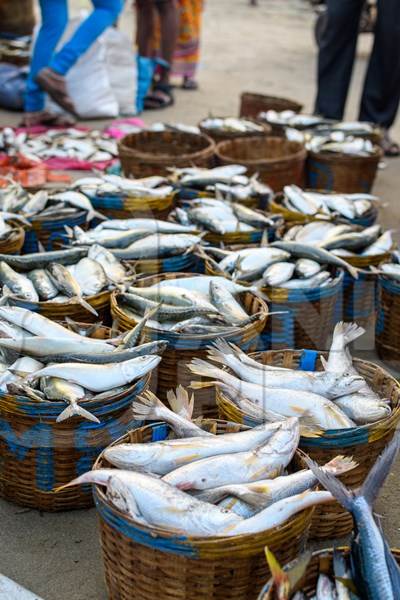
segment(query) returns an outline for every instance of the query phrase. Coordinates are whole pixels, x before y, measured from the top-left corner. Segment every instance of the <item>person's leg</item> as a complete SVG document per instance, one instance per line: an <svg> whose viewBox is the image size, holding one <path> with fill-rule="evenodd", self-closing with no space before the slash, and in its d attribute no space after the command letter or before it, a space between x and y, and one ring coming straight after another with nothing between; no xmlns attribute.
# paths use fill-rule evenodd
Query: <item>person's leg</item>
<svg viewBox="0 0 400 600"><path fill-rule="evenodd" d="M136 39L137 37L138 54L142 57L152 58L152 51L153 49L152 44L155 27L155 10L153 0L137 0L136 4L137 10L137 32Z"/></svg>
<svg viewBox="0 0 400 600"><path fill-rule="evenodd" d="M55 49L64 31L68 21L68 17L67 0L40 0L40 5L42 17L42 22L40 30L34 46L26 89L25 102L25 112L32 113L43 111L45 102L45 93L36 81L36 77L40 70L49 64Z"/></svg>
<svg viewBox="0 0 400 600"><path fill-rule="evenodd" d="M327 0L327 19L320 45L318 63L318 88L315 106L315 112L325 117L339 120L343 118L344 111L354 63L361 12L364 0Z"/></svg>
<svg viewBox="0 0 400 600"><path fill-rule="evenodd" d="M175 0L156 0L155 4L160 17L161 39L161 57L166 64L164 67L161 67L160 79L160 83L167 86L169 82L170 71L177 42L179 25L177 6Z"/></svg>
<svg viewBox="0 0 400 600"><path fill-rule="evenodd" d="M379 0L374 44L365 81L360 110L360 119L376 123L386 130L392 126L398 110L400 98L400 0ZM400 153L398 146L394 154ZM389 144L396 145L391 142L389 137Z"/></svg>

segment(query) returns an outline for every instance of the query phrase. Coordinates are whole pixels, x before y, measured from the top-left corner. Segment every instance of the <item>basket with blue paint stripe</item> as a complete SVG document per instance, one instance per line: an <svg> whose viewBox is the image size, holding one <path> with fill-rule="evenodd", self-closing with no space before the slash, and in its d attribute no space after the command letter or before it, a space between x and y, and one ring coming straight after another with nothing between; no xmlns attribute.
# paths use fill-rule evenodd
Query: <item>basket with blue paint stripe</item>
<svg viewBox="0 0 400 600"><path fill-rule="evenodd" d="M400 385L392 376L381 367L373 363L354 358L353 363L358 371L381 398L390 400L392 412L389 416L375 423L346 429L324 431L320 437L301 437L300 448L319 464L324 464L338 455L345 455L354 459L359 465L339 478L350 488L356 488L362 484L375 461L392 437L400 420ZM344 537L352 530L353 525L352 516L335 501L315 508L310 536L315 539L324 539ZM251 355L255 360L265 365L310 371L324 370L318 352L313 350L282 350L256 353ZM223 392L217 391L217 401L219 416L224 419L250 426L258 425L259 421L243 412Z"/></svg>
<svg viewBox="0 0 400 600"><path fill-rule="evenodd" d="M94 208L111 219L136 218L151 218L165 220L172 209L174 204L174 194L170 194L162 198L149 198L147 197L141 198L117 195L103 196L91 196L90 199Z"/></svg>
<svg viewBox="0 0 400 600"><path fill-rule="evenodd" d="M381 359L390 362L394 368L400 367L400 283L384 275L380 275L378 279L378 313L376 325L376 349Z"/></svg>
<svg viewBox="0 0 400 600"><path fill-rule="evenodd" d="M124 261L127 265L131 266L136 274L148 275L172 272L200 273L204 271L204 264L202 258L196 255L194 251L191 251L186 253L165 258L151 259L129 260Z"/></svg>
<svg viewBox="0 0 400 600"><path fill-rule="evenodd" d="M157 381L152 381L160 399L166 400L168 390L176 388L180 384L187 388L192 380L200 380L188 370L187 366L193 358L206 358L206 349L209 343L219 337L226 339L234 343L247 352L257 348L259 334L264 328L268 315L268 308L264 301L257 297L253 293L249 292L241 295L241 300L246 311L250 315L259 315L255 320L241 328L229 333L192 334L188 334L145 328L145 341L151 341L161 339L168 341L168 346L157 369ZM136 325L137 321L133 316L125 312L119 301L119 295L116 291L111 298L111 314L121 331L129 330ZM214 392L209 390L195 390L195 415L215 416L216 410ZM162 280L171 280L171 286L174 279L193 276L193 274L181 273L164 273L164 274L145 277L137 281L137 285L143 287L151 286Z"/></svg>
<svg viewBox="0 0 400 600"><path fill-rule="evenodd" d="M25 236L25 231L23 227L17 222L11 221L10 224L12 228L0 241L0 253L5 254L20 254L22 248L24 244Z"/></svg>
<svg viewBox="0 0 400 600"><path fill-rule="evenodd" d="M254 600L269 575L268 567L265 559L264 546L268 545L282 563L295 559L305 541L310 523L313 509L307 509L290 519L280 527L255 534L230 537L188 537L179 532L175 533L162 529L139 524L112 505L101 488L97 485L94 489L95 504L99 515L104 567L109 600L130 600L136 596L142 600L153 600L158 597L164 600L188 599L205 600ZM165 439L172 434L170 427L162 422L138 428L114 443L146 443ZM223 421L204 420L202 426L209 429L217 423L217 434L238 431L237 426ZM109 466L101 454L95 465L95 469Z"/></svg>
<svg viewBox="0 0 400 600"><path fill-rule="evenodd" d="M22 250L23 254L32 253L40 251L40 244L47 250L54 250L58 248L60 244L69 245L69 240L65 226L72 229L76 226L83 226L87 221L87 211L79 211L70 216L63 216L51 219L46 219L33 218L31 221L31 229L26 231L24 244Z"/></svg>
<svg viewBox="0 0 400 600"><path fill-rule="evenodd" d="M101 451L109 444L130 429L140 424L134 421L130 407L132 402L148 385L149 375L123 390L103 400L89 400L84 402L84 407L99 419L100 423L89 422L77 416L57 424L56 419L66 407L65 402L36 402L26 397L12 395L4 393L0 393L0 496L8 501L27 507L48 511L70 510L91 506L94 501L89 487L69 488L56 493L57 488L90 469Z"/></svg>

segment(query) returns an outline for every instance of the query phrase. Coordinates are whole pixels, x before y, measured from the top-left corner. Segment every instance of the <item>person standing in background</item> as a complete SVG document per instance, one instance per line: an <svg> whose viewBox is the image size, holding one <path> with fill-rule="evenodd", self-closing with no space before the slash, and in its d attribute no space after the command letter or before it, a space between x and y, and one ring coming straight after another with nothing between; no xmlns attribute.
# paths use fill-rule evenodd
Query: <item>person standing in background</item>
<svg viewBox="0 0 400 600"><path fill-rule="evenodd" d="M188 90L194 90L198 88L196 76L200 53L200 43L202 15L204 0L178 0L179 28L179 32L177 45L174 56L172 71L174 75L182 77L182 88Z"/></svg>
<svg viewBox="0 0 400 600"><path fill-rule="evenodd" d="M387 156L399 156L400 146L391 139L389 131L395 120L400 100L400 0L377 0L377 19L375 27L375 38L366 76L360 105L359 120L377 123L384 130L383 149ZM318 90L314 112L328 118L342 121L355 58L360 20L365 0L327 0L327 18L319 49L318 70Z"/></svg>
<svg viewBox="0 0 400 600"><path fill-rule="evenodd" d="M123 7L123 0L92 0L94 10L74 33L69 41L56 53L55 49L68 23L68 11L67 0L39 0L42 19L42 24L33 51L25 98L25 113L22 125L31 126L40 124L51 125L70 125L73 121L66 116L52 114L45 110L45 93L49 94L52 99L67 112L74 114L75 110L73 103L68 94L65 77L68 71L106 29L115 23Z"/></svg>

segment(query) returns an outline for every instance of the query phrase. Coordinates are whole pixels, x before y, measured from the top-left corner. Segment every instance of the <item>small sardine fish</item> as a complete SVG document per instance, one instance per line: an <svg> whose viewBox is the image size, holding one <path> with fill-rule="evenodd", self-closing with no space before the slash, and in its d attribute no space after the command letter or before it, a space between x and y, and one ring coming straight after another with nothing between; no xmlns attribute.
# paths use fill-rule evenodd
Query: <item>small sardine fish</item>
<svg viewBox="0 0 400 600"><path fill-rule="evenodd" d="M105 452L105 456L109 462L117 467L132 470L143 470L158 474L165 475L186 464L206 458L250 451L269 441L281 425L276 423L259 426L250 430L237 433L214 435L200 429L201 435L193 429L191 436L180 439L165 440L158 442L152 442L148 444L119 444L108 448Z"/></svg>
<svg viewBox="0 0 400 600"><path fill-rule="evenodd" d="M306 491L317 485L318 480L311 470L304 469L295 473L282 475L273 479L261 480L254 482L243 484L235 484L213 488L197 493L196 497L206 502L217 503L229 496L233 496L245 502L254 513L280 500ZM357 463L346 457L342 456L337 456L322 467L324 471L331 473L337 476L345 473L356 467Z"/></svg>
<svg viewBox="0 0 400 600"><path fill-rule="evenodd" d="M50 263L48 269L58 290L72 299L75 300L87 310L96 316L98 316L97 312L88 302L83 299L81 287L75 278L66 267L57 263Z"/></svg>
<svg viewBox="0 0 400 600"><path fill-rule="evenodd" d="M48 201L48 192L44 190L40 190L31 196L30 198L21 209L21 212L26 215L34 215L40 212L45 208Z"/></svg>
<svg viewBox="0 0 400 600"><path fill-rule="evenodd" d="M296 416L300 418L305 415L313 422L316 428L327 430L332 429L341 429L355 426L353 422L333 402L322 396L309 392L304 392L282 388L274 388L246 382L234 376L227 372L199 359L193 359L188 368L197 375L214 378L211 383L193 381L190 386L194 389L200 389L214 385L227 391L232 396L233 392L250 399L256 404L269 411L289 417Z"/></svg>
<svg viewBox="0 0 400 600"><path fill-rule="evenodd" d="M284 251L274 248L265 247L261 248L249 248L229 253L223 257L218 266L225 272L232 272L234 269L240 272L245 279L245 273L250 273L255 271L260 275L270 264L287 260L290 256L290 254Z"/></svg>
<svg viewBox="0 0 400 600"><path fill-rule="evenodd" d="M243 520L233 513L200 501L168 484L162 480L143 473L111 469L98 469L87 473L77 478L68 485L73 485L93 483L107 487L107 497L116 507L137 522L171 531L177 531L185 535L202 537L211 536Z"/></svg>
<svg viewBox="0 0 400 600"><path fill-rule="evenodd" d="M286 289L309 289L318 288L324 285L328 285L330 282L330 280L334 281L331 277L330 271L321 271L313 276L306 279L292 279L288 281L281 283L280 286Z"/></svg>
<svg viewBox="0 0 400 600"><path fill-rule="evenodd" d="M96 218L105 219L104 215L100 213L93 208L92 204L87 196L79 192L71 190L63 191L52 196L53 199L62 201L87 212L87 221L89 221L96 217Z"/></svg>
<svg viewBox="0 0 400 600"><path fill-rule="evenodd" d="M179 438L185 438L195 436L208 437L212 434L204 430L187 418L171 410L156 397L151 391L148 390L140 396L140 401L136 401L132 403L132 408L133 414L136 420L156 420L164 421L170 425Z"/></svg>
<svg viewBox="0 0 400 600"><path fill-rule="evenodd" d="M322 471L310 458L305 458L308 465L323 486L332 493L336 500L353 515L357 535L352 544L352 551L353 575L361 597L377 600L395 600L398 596L398 585L400 581L400 570L390 551L390 549L381 529L377 524L372 511L373 504L384 482L388 475L398 453L400 440L397 432L390 443L374 464L360 490L350 491L335 477Z"/></svg>
<svg viewBox="0 0 400 600"><path fill-rule="evenodd" d="M75 243L82 245L88 245L99 244L105 248L125 248L136 241L144 238L150 234L148 230L135 229L131 231L107 230L108 229L98 231L94 230L84 231L76 225L71 233L75 239Z"/></svg>
<svg viewBox="0 0 400 600"><path fill-rule="evenodd" d="M336 373L323 371L319 372L309 372L301 370L276 370L269 368L264 369L262 364L258 363L249 357L249 361L243 362L242 357L244 353L238 348L228 344L224 339L217 339L208 349L208 358L229 367L238 376L245 381L267 387L299 390L316 394L329 399L333 399L359 391L364 384L364 379L357 374L345 377L342 373Z"/></svg>
<svg viewBox="0 0 400 600"><path fill-rule="evenodd" d="M262 275L262 280L264 285L274 287L278 287L284 283L288 282L291 278L294 272L295 268L295 264L288 262L279 262L269 266Z"/></svg>
<svg viewBox="0 0 400 600"><path fill-rule="evenodd" d="M92 259L100 264L103 268L110 282L117 284L123 284L127 279L127 274L122 264L110 251L97 244L95 244L89 248L88 254L88 258Z"/></svg>
<svg viewBox="0 0 400 600"><path fill-rule="evenodd" d="M295 185L288 185L283 188L284 193L289 200L294 209L304 214L309 215L314 215L320 211L321 204L314 199L311 195L304 194L302 189Z"/></svg>
<svg viewBox="0 0 400 600"><path fill-rule="evenodd" d="M321 271L322 267L319 263L313 260L308 259L304 258L301 258L296 261L295 269L297 275L301 278L308 278L312 277Z"/></svg>
<svg viewBox="0 0 400 600"><path fill-rule="evenodd" d="M279 428L265 444L249 451L204 458L178 468L164 476L165 481L181 489L187 489L203 490L223 485L228 485L234 483L246 483L267 477L272 478L280 474L292 458L297 448L300 437L300 430L298 418L291 418L281 423Z"/></svg>
<svg viewBox="0 0 400 600"><path fill-rule="evenodd" d="M47 272L43 269L34 269L27 274L28 277L32 282L39 296L40 300L45 301L51 300L53 298L58 295L58 290L51 279Z"/></svg>
<svg viewBox="0 0 400 600"><path fill-rule="evenodd" d="M362 256L371 256L383 254L388 252L392 249L393 245L392 231L386 231L373 243L367 248L362 252Z"/></svg>
<svg viewBox="0 0 400 600"><path fill-rule="evenodd" d="M329 252L321 248L317 248L313 246L296 242L289 242L277 241L270 244L274 247L277 247L287 251L293 255L314 260L322 264L330 264L339 267L348 271L354 278L358 279L358 271L353 267L343 260Z"/></svg>
<svg viewBox="0 0 400 600"><path fill-rule="evenodd" d="M75 266L74 271L74 277L77 281L83 295L88 296L96 295L106 287L108 280L105 271L100 263L90 258L86 257L80 260Z"/></svg>
<svg viewBox="0 0 400 600"><path fill-rule="evenodd" d="M182 254L192 249L201 242L201 237L190 234L163 234L155 233L133 243L126 248L118 249L111 249L112 254L120 259L131 260L160 258Z"/></svg>
<svg viewBox="0 0 400 600"><path fill-rule="evenodd" d="M395 280L396 281L400 282L400 264L390 263L386 263L380 267L381 272L385 275Z"/></svg>
<svg viewBox="0 0 400 600"><path fill-rule="evenodd" d="M0 262L0 281L10 290L11 294L31 302L39 302L39 296L31 280L26 276L15 271L5 262Z"/></svg>
<svg viewBox="0 0 400 600"><path fill-rule="evenodd" d="M69 406L58 415L56 422L61 422L75 416L79 416L95 423L100 423L99 419L88 411L78 404L78 401L83 399L86 393L83 387L61 379L49 377L49 378L46 377L41 380L41 390L45 393L47 400L55 400L68 402Z"/></svg>
<svg viewBox="0 0 400 600"><path fill-rule="evenodd" d="M145 375L159 364L161 357L149 355L136 358L120 363L113 363L104 365L100 365L73 363L62 363L48 366L36 372L32 378L36 379L39 377L52 376L61 378L83 386L91 391L100 392L104 391L130 383L139 378Z"/></svg>
<svg viewBox="0 0 400 600"><path fill-rule="evenodd" d="M249 316L239 303L225 286L217 281L210 281L210 296L213 303L223 316L228 323L234 325L243 325L244 323L249 321Z"/></svg>

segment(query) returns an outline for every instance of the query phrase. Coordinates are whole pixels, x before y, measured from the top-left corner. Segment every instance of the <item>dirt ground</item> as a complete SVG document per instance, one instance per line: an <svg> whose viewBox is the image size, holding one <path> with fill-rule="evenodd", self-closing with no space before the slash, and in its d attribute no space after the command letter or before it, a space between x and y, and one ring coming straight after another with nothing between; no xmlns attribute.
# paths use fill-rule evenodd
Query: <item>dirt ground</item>
<svg viewBox="0 0 400 600"><path fill-rule="evenodd" d="M144 118L149 122L159 121L180 122L195 124L206 115L236 115L238 110L240 93L244 90L256 91L291 97L304 103L306 110L312 110L315 87L314 77L316 52L312 34L314 16L306 0L259 0L259 8L250 8L246 0L207 0L204 18L203 46L199 78L200 88L198 92L176 91L176 104L167 110L146 114ZM58 514L41 514L0 501L0 572L14 579L47 600L101 600L106 598L102 569L95 510L89 510ZM399 227L398 193L400 160L391 159L379 174L375 191L382 199L381 223L389 227ZM383 489L376 507L392 545L400 546L398 495L399 467L396 468ZM348 117L355 118L359 95L371 41L370 36L362 36L349 104ZM133 27L133 15L131 9L126 8L121 26L129 33ZM0 112L0 125L14 124L18 122L18 115ZM83 0L72 0L72 14L89 4ZM400 139L400 123L394 129L394 134ZM371 336L366 350L371 350ZM97 127L103 123L92 123Z"/></svg>

